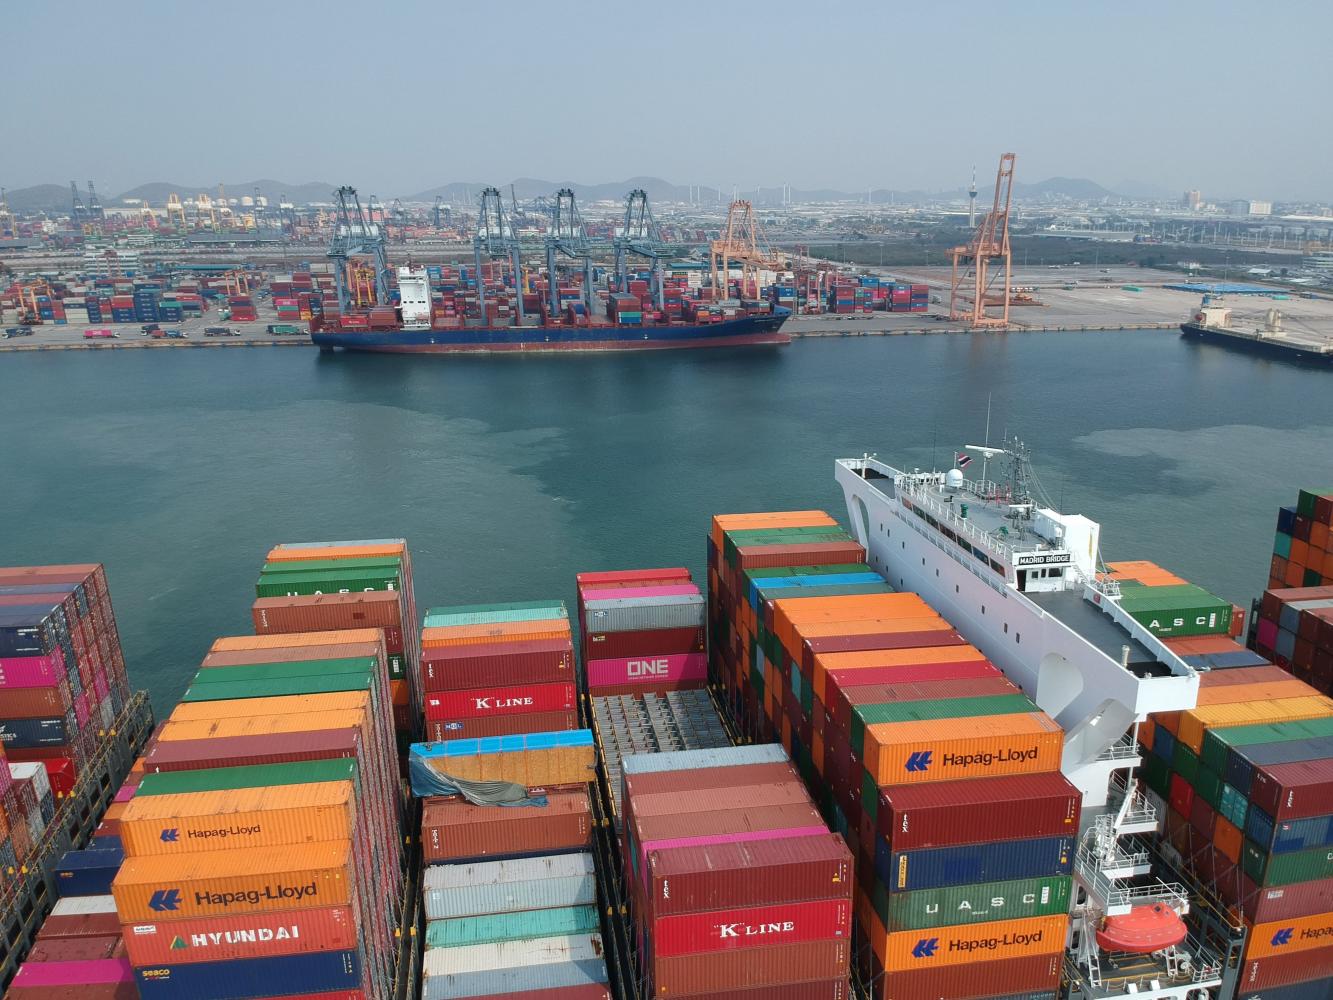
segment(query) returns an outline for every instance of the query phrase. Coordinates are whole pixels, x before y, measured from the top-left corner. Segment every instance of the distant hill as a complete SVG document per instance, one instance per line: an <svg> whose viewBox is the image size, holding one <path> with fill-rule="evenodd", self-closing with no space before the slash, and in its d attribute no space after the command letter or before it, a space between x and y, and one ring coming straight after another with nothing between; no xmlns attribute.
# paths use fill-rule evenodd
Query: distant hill
<svg viewBox="0 0 1333 1000"><path fill-rule="evenodd" d="M296 204L305 204L313 202L331 202L336 185L327 183L309 182L295 184L269 179L262 179L245 182L223 184L228 197L253 196L256 188L273 204L284 198ZM160 206L166 202L170 194L175 193L183 199L203 193L216 197L217 183L192 186L186 186L168 182L151 182L122 193L107 204L116 204L130 198L145 201L154 206Z"/></svg>
<svg viewBox="0 0 1333 1000"><path fill-rule="evenodd" d="M73 207L68 185L50 184L43 184L30 187L6 190L5 198L11 209L16 212L44 212L68 215ZM86 191L80 191L81 199L87 201Z"/></svg>
<svg viewBox="0 0 1333 1000"><path fill-rule="evenodd" d="M571 188L579 202L610 201L623 201L630 190L644 189L651 201L690 201L690 186L672 184L660 178L640 176L617 182L591 184L573 181L549 181L531 178L517 178L503 185L492 182L456 182L432 188L403 197L402 201L432 203L438 195L447 203L460 206L475 204L484 188L492 185L498 187L507 203L513 197L525 202L540 196L549 196L563 188ZM705 189L704 196L706 200L712 189Z"/></svg>

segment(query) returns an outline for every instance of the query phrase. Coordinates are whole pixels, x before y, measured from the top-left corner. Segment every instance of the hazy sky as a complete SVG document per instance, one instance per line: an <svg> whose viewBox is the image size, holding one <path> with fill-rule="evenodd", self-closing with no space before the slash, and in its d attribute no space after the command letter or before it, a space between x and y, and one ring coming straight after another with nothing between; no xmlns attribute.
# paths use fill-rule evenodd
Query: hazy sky
<svg viewBox="0 0 1333 1000"><path fill-rule="evenodd" d="M945 189L965 185L975 161L983 190L1002 151L1017 152L1017 180L1083 176L1113 187L1129 180L1176 190L1198 187L1208 197L1333 198L1333 62L1325 46L1333 31L1333 3L1325 2L889 2L579 2L306 2L30 2L0 5L8 127L0 144L0 186L93 179L107 195L156 179L201 187L260 178L347 183L395 197L451 181L505 182L518 176L597 183L641 175L716 186L875 187Z"/></svg>

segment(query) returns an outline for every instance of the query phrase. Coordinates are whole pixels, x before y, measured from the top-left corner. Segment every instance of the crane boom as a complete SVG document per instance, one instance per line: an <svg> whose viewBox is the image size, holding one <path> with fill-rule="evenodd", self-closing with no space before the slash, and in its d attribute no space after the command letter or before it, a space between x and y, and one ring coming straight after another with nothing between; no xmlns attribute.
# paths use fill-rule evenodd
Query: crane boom
<svg viewBox="0 0 1333 1000"><path fill-rule="evenodd" d="M1011 299L1012 258L1009 227L1015 154L1003 153L999 160L992 209L982 220L967 245L952 248L950 319L967 321L973 328L1008 327ZM1001 272L1003 276L1003 287L998 295L988 297L992 285ZM962 309L964 285L971 285L971 307L966 310ZM999 306L999 316L987 312L991 305Z"/></svg>

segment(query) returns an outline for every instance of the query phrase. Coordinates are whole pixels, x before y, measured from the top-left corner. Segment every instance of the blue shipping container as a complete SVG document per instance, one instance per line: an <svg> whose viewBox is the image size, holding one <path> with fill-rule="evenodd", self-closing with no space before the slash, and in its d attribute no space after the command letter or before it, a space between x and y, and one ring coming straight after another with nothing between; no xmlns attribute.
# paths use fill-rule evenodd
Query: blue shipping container
<svg viewBox="0 0 1333 1000"><path fill-rule="evenodd" d="M111 885L124 860L124 850L118 844L94 849L70 851L63 856L55 870L58 892L61 898L85 896L107 895L111 894Z"/></svg>
<svg viewBox="0 0 1333 1000"><path fill-rule="evenodd" d="M242 1000L246 998L316 993L355 989L361 985L360 962L356 951L348 950L229 961L219 961L142 967L134 970L142 1000Z"/></svg>
<svg viewBox="0 0 1333 1000"><path fill-rule="evenodd" d="M1070 837L1054 837L995 842L915 851L891 852L885 838L876 837L875 873L890 892L937 888L977 883L1071 874L1076 839Z"/></svg>
<svg viewBox="0 0 1333 1000"><path fill-rule="evenodd" d="M1285 821L1277 825L1267 814L1252 806L1248 815L1245 830L1247 837L1262 847L1270 854L1290 853L1333 845L1333 815Z"/></svg>
<svg viewBox="0 0 1333 1000"><path fill-rule="evenodd" d="M69 742L66 735L72 731L73 726L67 730L66 719L61 717L56 718L0 720L0 741L6 749L34 749L43 747L63 745Z"/></svg>

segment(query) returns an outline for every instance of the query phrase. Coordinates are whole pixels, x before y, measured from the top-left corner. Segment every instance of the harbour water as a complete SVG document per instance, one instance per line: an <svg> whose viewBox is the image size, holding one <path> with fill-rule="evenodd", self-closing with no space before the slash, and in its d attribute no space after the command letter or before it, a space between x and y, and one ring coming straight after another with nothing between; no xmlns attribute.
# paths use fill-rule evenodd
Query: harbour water
<svg viewBox="0 0 1333 1000"><path fill-rule="evenodd" d="M1248 604L1266 579L1276 512L1302 485L1333 485L1329 375L1186 342L1168 331L801 340L783 349L595 356L468 358L324 356L305 350L63 352L10 355L0 360L0 468L4 468L0 563L105 562L133 683L148 688L160 709L174 703L215 635L250 631L249 598L264 553L274 542L405 535L412 545L419 605L573 596L574 571L641 565L689 565L702 580L707 519L718 511L821 507L844 517L833 477L833 459L872 451L899 465L947 468L954 450L982 442L990 399L992 444L1015 432L1031 447L1040 484L1056 506L1101 520L1106 559L1150 558L1233 601Z"/></svg>

